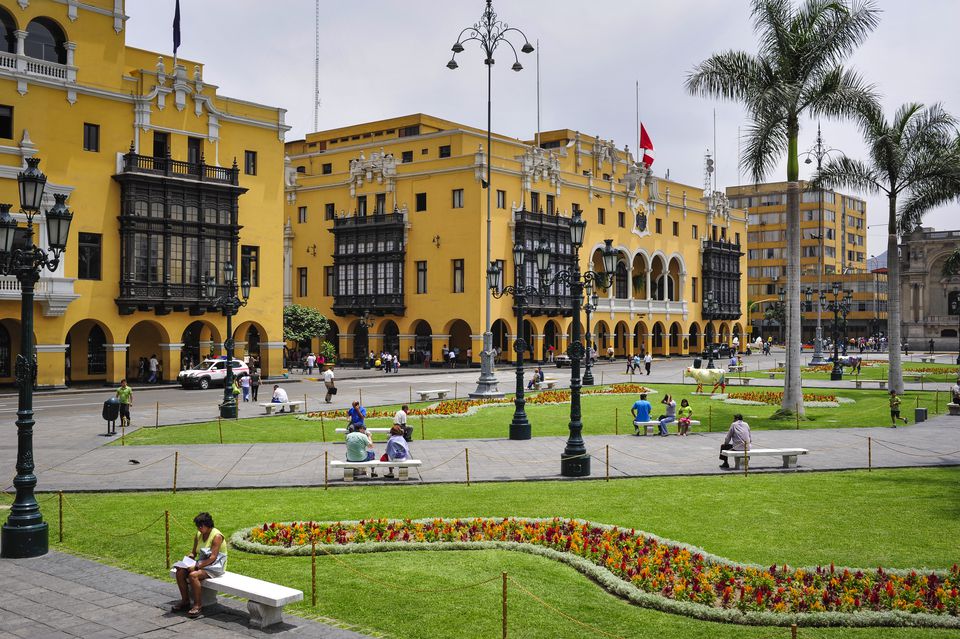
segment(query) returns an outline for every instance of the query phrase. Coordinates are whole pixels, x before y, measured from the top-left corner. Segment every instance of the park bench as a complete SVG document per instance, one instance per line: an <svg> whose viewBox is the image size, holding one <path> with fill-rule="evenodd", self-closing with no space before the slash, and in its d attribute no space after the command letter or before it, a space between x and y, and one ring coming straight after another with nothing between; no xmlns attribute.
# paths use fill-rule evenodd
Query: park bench
<svg viewBox="0 0 960 639"><path fill-rule="evenodd" d="M960 416L960 404L952 403L947 404L949 415L954 416Z"/></svg>
<svg viewBox="0 0 960 639"><path fill-rule="evenodd" d="M728 371L733 372L742 372L745 370L745 366L741 365L735 365L731 366L728 366Z"/></svg>
<svg viewBox="0 0 960 639"><path fill-rule="evenodd" d="M734 382L738 382L742 385L746 386L750 384L752 378L748 377L734 376L736 377L726 377L725 381L728 386Z"/></svg>
<svg viewBox="0 0 960 639"><path fill-rule="evenodd" d="M258 404L264 408L267 415L272 415L275 408L281 408L289 411L290 412L297 412L304 403L303 401L289 401L287 402L262 402Z"/></svg>
<svg viewBox="0 0 960 639"><path fill-rule="evenodd" d="M415 391L419 396L421 401L423 401L431 398L431 396L435 396L439 400L443 400L450 393L450 389L433 389L431 390L419 390Z"/></svg>
<svg viewBox="0 0 960 639"><path fill-rule="evenodd" d="M534 388L538 390L544 388L553 389L558 382L559 381L555 378L546 377L542 380L534 382Z"/></svg>
<svg viewBox="0 0 960 639"><path fill-rule="evenodd" d="M735 469L740 469L743 458L747 456L751 458L763 456L781 456L783 460L783 468L795 468L797 465L797 457L808 453L808 449L796 448L769 449L755 448L748 451L728 450L721 453L734 461Z"/></svg>
<svg viewBox="0 0 960 639"><path fill-rule="evenodd" d="M633 422L635 429L639 430L640 427L643 427L643 434L644 436L653 434L655 429L659 428L659 421L655 421L639 422L635 421ZM701 422L696 420L691 420L690 424L692 428L701 424ZM667 425L668 427L678 425L678 420L675 420Z"/></svg>
<svg viewBox="0 0 960 639"><path fill-rule="evenodd" d="M355 476L355 471L369 469L375 470L379 468L398 468L397 478L400 480L407 480L409 468L422 466L422 461L413 459L406 460L386 461L377 461L353 462L341 460L334 460L330 462L330 467L336 469L343 469L343 481L348 482L353 481Z"/></svg>
<svg viewBox="0 0 960 639"><path fill-rule="evenodd" d="M768 371L768 377L771 379L775 379L776 377L785 375L785 371Z"/></svg>
<svg viewBox="0 0 960 639"><path fill-rule="evenodd" d="M869 383L873 383L878 384L878 389L885 390L887 386L887 380L867 380L855 379L855 387L858 389L862 388L862 384Z"/></svg>
<svg viewBox="0 0 960 639"><path fill-rule="evenodd" d="M216 604L218 592L247 599L251 626L262 629L282 622L283 607L287 604L303 600L303 592L292 588L262 580L226 571L222 576L209 578L202 581L202 603L204 607ZM170 575L176 579L176 568L171 568Z"/></svg>
<svg viewBox="0 0 960 639"><path fill-rule="evenodd" d="M923 356L925 357L921 357L921 362L924 363L935 363L935 359L936 360L935 356Z"/></svg>

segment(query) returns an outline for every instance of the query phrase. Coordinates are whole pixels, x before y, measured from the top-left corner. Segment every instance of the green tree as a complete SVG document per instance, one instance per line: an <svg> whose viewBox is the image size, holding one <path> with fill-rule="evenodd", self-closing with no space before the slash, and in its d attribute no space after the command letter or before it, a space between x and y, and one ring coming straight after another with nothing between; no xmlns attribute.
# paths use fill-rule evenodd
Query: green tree
<svg viewBox="0 0 960 639"><path fill-rule="evenodd" d="M865 108L860 115L860 125L867 148L868 160L864 162L844 156L830 160L822 168L816 182L829 187L844 187L886 196L888 203L888 237L887 250L888 287L889 389L903 393L901 353L901 328L902 306L900 292L900 262L898 257L898 236L919 224L923 215L930 207L956 197L955 179L960 170L960 156L956 142L955 120L938 105L926 107L920 104L903 104L888 121L879 107ZM904 198L902 210L897 207L900 197Z"/></svg>
<svg viewBox="0 0 960 639"><path fill-rule="evenodd" d="M283 308L283 330L284 340L297 342L309 340L315 337L325 336L329 329L329 323L322 313L313 308L294 304Z"/></svg>
<svg viewBox="0 0 960 639"><path fill-rule="evenodd" d="M686 88L693 94L740 102L744 105L751 123L747 130L745 153L740 162L758 184L785 152L787 159L787 218L786 365L782 412L803 411L800 371L801 344L799 167L798 144L801 116L847 118L875 101L872 89L854 72L841 65L879 23L879 13L871 0L804 0L799 8L795 8L791 0L752 0L752 18L760 49L756 55L741 51L731 51L715 54L697 66L687 79Z"/></svg>

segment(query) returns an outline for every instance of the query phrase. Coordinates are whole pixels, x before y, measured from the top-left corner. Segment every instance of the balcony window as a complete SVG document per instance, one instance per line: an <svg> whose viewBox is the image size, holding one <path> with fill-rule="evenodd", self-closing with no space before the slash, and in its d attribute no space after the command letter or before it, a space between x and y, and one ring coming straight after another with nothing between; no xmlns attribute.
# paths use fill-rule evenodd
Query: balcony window
<svg viewBox="0 0 960 639"><path fill-rule="evenodd" d="M66 38L62 29L50 18L38 17L29 23L26 30L28 34L25 43L25 54L30 57L59 64L66 64L66 50L65 46Z"/></svg>
<svg viewBox="0 0 960 639"><path fill-rule="evenodd" d="M102 234L86 233L80 232L78 236L78 279L101 280Z"/></svg>
<svg viewBox="0 0 960 639"><path fill-rule="evenodd" d="M5 139L13 139L13 113L14 111L12 106L0 105L0 138Z"/></svg>
<svg viewBox="0 0 960 639"><path fill-rule="evenodd" d="M193 170L198 172L203 156L203 141L201 138L193 137L188 137L187 142L187 161L191 166Z"/></svg>
<svg viewBox="0 0 960 639"><path fill-rule="evenodd" d="M454 189L452 192L452 208L463 208L464 203L463 194L463 189Z"/></svg>
<svg viewBox="0 0 960 639"><path fill-rule="evenodd" d="M9 53L16 53L16 38L14 34L17 28L14 19L6 10L0 8L0 49ZM2 377L6 375L0 375Z"/></svg>
<svg viewBox="0 0 960 639"><path fill-rule="evenodd" d="M427 193L417 193L415 196L415 211L420 212L427 210Z"/></svg>
<svg viewBox="0 0 960 639"><path fill-rule="evenodd" d="M83 126L83 151L99 152L100 148L100 128L98 124L84 123Z"/></svg>
<svg viewBox="0 0 960 639"><path fill-rule="evenodd" d="M259 287L259 246L245 245L241 247L241 282L246 281L250 282L251 286L255 287Z"/></svg>
<svg viewBox="0 0 960 639"><path fill-rule="evenodd" d="M246 150L244 153L244 171L246 175L256 176L257 172L257 152L255 151Z"/></svg>

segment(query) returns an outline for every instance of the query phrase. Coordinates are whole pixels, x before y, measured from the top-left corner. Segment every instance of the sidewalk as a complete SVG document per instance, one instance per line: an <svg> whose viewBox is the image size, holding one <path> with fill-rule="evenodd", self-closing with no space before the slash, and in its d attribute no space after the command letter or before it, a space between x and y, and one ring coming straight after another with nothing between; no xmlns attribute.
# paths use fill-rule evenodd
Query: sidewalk
<svg viewBox="0 0 960 639"><path fill-rule="evenodd" d="M203 616L195 620L169 611L180 598L174 581L162 581L59 552L54 551L38 558L0 561L0 579L4 584L5 595L0 602L0 639L30 638L53 639L80 637L86 639L107 639L125 637L164 639L172 637L201 637L205 639L225 639L239 637L262 637L266 634L279 637L305 637L331 639L362 639L366 636L285 614L283 623L263 631L249 627L245 602L220 597L218 605L205 609Z"/></svg>

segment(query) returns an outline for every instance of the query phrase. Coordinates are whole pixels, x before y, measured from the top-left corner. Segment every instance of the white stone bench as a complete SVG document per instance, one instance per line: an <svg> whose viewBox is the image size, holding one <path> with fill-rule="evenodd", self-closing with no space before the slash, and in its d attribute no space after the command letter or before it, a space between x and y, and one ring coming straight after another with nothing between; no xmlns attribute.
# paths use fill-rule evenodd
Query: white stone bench
<svg viewBox="0 0 960 639"><path fill-rule="evenodd" d="M634 421L633 424L635 428L635 431L639 431L640 427L643 427L643 434L644 436L653 434L654 430L659 428L659 421L654 421L640 422ZM691 428L700 425L702 422L695 420L690 421ZM678 424L678 420L676 419L666 425L669 426ZM635 432L635 434L640 434L639 432Z"/></svg>
<svg viewBox="0 0 960 639"><path fill-rule="evenodd" d="M336 469L343 469L343 480L346 482L353 481L357 470L364 470L368 468L375 470L379 468L398 468L397 478L400 480L407 480L409 476L409 468L418 467L422 465L422 460L408 459L401 461L381 461L352 462L341 460L334 460L330 462L330 467Z"/></svg>
<svg viewBox="0 0 960 639"><path fill-rule="evenodd" d="M936 358L933 356L924 356L926 357L921 357L921 362L924 363L935 363Z"/></svg>
<svg viewBox="0 0 960 639"><path fill-rule="evenodd" d="M553 389L558 382L556 378L545 377L542 381L538 381L534 383L534 388L538 390L544 388Z"/></svg>
<svg viewBox="0 0 960 639"><path fill-rule="evenodd" d="M733 458L736 470L740 468L744 457L749 456L750 458L762 456L781 456L783 460L783 468L791 468L797 466L797 457L808 453L808 449L796 448L770 449L755 448L748 451L730 450L724 451L721 453L729 458Z"/></svg>
<svg viewBox="0 0 960 639"><path fill-rule="evenodd" d="M737 382L745 386L750 385L752 377L744 377L736 376L734 377L726 377L725 381L727 385L729 385L734 382Z"/></svg>
<svg viewBox="0 0 960 639"><path fill-rule="evenodd" d="M303 600L303 592L289 587L226 571L222 576L202 580L202 606L214 605L217 601L217 594L222 593L246 599L252 627L265 628L282 622L283 607L287 604ZM175 580L177 568L172 568L169 573Z"/></svg>
<svg viewBox="0 0 960 639"><path fill-rule="evenodd" d="M867 380L855 379L855 387L858 389L862 388L862 384L869 383L877 384L879 389L884 390L887 388L887 380Z"/></svg>
<svg viewBox="0 0 960 639"><path fill-rule="evenodd" d="M431 396L435 396L439 400L443 400L450 393L450 389L435 389L431 390L420 390L414 391L419 395L421 402L431 398Z"/></svg>
<svg viewBox="0 0 960 639"><path fill-rule="evenodd" d="M952 403L947 404L949 415L954 416L960 416L960 404Z"/></svg>
<svg viewBox="0 0 960 639"><path fill-rule="evenodd" d="M389 434L391 429L387 427L366 427L366 432L369 434ZM336 428L335 431L338 434L348 434L348 428Z"/></svg>
<svg viewBox="0 0 960 639"><path fill-rule="evenodd" d="M258 404L264 408L267 415L273 414L274 409L279 408L285 409L292 413L297 411L304 405L304 401L289 401L287 402L262 402Z"/></svg>

